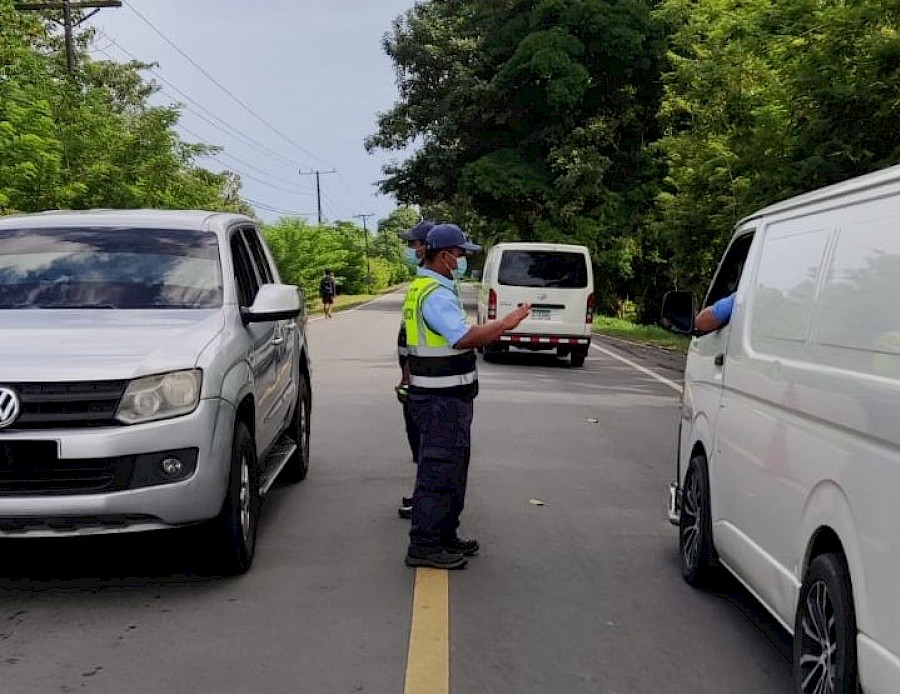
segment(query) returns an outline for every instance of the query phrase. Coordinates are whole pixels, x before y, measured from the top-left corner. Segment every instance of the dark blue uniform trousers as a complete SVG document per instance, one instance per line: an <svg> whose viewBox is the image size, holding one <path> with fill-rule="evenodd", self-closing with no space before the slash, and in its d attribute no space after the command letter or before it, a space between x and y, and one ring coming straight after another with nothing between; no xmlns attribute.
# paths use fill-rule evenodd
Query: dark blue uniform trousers
<svg viewBox="0 0 900 694"><path fill-rule="evenodd" d="M410 404L408 400L403 403L403 412L405 424L405 428L413 460L417 461L419 456L420 448L420 437L418 428L412 416Z"/></svg>
<svg viewBox="0 0 900 694"><path fill-rule="evenodd" d="M420 449L411 521L410 548L425 548L440 547L442 540L455 539L460 515L464 506L470 455L471 427L474 409L472 400L454 397L411 394L409 400L410 414L417 427L420 437Z"/></svg>

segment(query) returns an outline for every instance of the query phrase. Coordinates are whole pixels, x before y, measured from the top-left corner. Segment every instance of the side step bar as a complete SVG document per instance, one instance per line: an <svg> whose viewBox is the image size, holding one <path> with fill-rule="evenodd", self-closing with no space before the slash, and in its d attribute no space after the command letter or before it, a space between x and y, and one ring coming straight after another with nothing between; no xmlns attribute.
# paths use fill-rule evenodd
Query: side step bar
<svg viewBox="0 0 900 694"><path fill-rule="evenodd" d="M263 468L267 473L267 477L262 482L260 488L260 496L264 496L268 492L291 457L298 449L297 445L289 436L284 436L273 448L266 458Z"/></svg>

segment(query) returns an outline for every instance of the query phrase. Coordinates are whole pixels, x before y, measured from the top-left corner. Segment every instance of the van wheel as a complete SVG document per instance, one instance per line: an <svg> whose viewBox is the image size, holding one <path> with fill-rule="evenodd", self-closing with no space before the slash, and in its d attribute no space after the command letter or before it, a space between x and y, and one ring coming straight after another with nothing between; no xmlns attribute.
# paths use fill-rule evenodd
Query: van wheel
<svg viewBox="0 0 900 694"><path fill-rule="evenodd" d="M565 358L569 356L571 351L570 347L557 347L557 357L561 358Z"/></svg>
<svg viewBox="0 0 900 694"><path fill-rule="evenodd" d="M211 522L209 529L212 557L216 567L225 575L241 575L249 569L254 557L258 519L260 510L259 477L254 439L243 422L237 422L233 440L230 473L226 495L220 515Z"/></svg>
<svg viewBox="0 0 900 694"><path fill-rule="evenodd" d="M683 578L691 585L698 586L710 584L715 566L711 527L711 512L708 471L705 456L699 453L691 459L685 479L679 528L679 545Z"/></svg>
<svg viewBox="0 0 900 694"><path fill-rule="evenodd" d="M491 362L495 361L496 357L500 350L496 346L492 345L484 345L483 350L482 357L485 362Z"/></svg>
<svg viewBox="0 0 900 694"><path fill-rule="evenodd" d="M581 350L573 349L570 358L571 362L571 366L578 368L583 367L586 359L587 353L585 350Z"/></svg>
<svg viewBox="0 0 900 694"><path fill-rule="evenodd" d="M796 691L805 694L819 693L857 694L859 687L857 670L856 623L849 571L844 557L839 554L830 553L817 556L811 563L801 590L796 619L793 647L793 666Z"/></svg>
<svg viewBox="0 0 900 694"><path fill-rule="evenodd" d="M288 434L297 446L296 450L283 468L279 476L280 480L289 484L299 482L305 479L308 473L309 465L310 420L311 408L311 389L308 379L305 375L301 375L296 405Z"/></svg>

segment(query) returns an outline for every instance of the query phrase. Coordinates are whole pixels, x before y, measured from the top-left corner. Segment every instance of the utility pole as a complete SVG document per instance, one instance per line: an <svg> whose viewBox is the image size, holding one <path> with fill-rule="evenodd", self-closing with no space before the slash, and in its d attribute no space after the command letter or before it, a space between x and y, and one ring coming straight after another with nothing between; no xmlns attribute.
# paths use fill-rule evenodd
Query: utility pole
<svg viewBox="0 0 900 694"><path fill-rule="evenodd" d="M338 173L334 169L327 171L314 170L306 172L301 169L298 174L302 176L307 175L315 175L316 179L317 211L318 209L318 224L322 226L322 209L321 200L320 177L321 174L333 174Z"/></svg>
<svg viewBox="0 0 900 694"><path fill-rule="evenodd" d="M354 215L354 218L362 219L363 223L364 236L366 260L366 270L367 268L366 283L368 293L371 293L371 279L368 242L367 219L375 215L371 213L368 214L364 214Z"/></svg>
<svg viewBox="0 0 900 694"><path fill-rule="evenodd" d="M74 28L78 26L96 14L102 8L116 8L122 5L121 0L57 0L48 2L26 3L14 3L14 8L20 11L27 11L62 10L63 16L62 22L56 19L50 19L63 27L65 40L67 72L70 76L74 76L76 65L76 55L74 37ZM77 21L73 21L73 10L86 10L88 9L94 10Z"/></svg>

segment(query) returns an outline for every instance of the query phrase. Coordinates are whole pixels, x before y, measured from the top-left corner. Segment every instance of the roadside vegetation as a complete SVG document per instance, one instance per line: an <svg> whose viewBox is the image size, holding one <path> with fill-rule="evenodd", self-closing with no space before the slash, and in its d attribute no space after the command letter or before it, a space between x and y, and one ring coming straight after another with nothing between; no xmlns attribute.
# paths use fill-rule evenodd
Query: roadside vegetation
<svg viewBox="0 0 900 694"><path fill-rule="evenodd" d="M314 297L324 268L334 269L344 293L374 293L409 276L394 232L419 217L457 221L485 247L503 240L562 241L587 245L594 259L598 311L617 316L622 302L632 302L637 323L655 323L664 291L677 286L702 295L735 222L761 205L900 162L900 2L894 0L565 0L423 0L395 20L383 43L395 66L399 97L394 107L380 115L366 148L395 151L398 158L386 168L380 188L404 205L367 237L356 223L338 222L320 226L287 217L265 229L284 275ZM34 13L15 11L12 0L0 0L0 214L58 209L111 208L195 208L256 213L242 196L240 175L203 167L217 147L183 140L176 129L182 105L160 105L150 64L98 59L86 50L95 37L85 24L78 32L78 71L68 76L62 43L51 22Z"/></svg>
<svg viewBox="0 0 900 694"><path fill-rule="evenodd" d="M518 0L446 2L422 1L396 21L383 46L395 65L400 98L380 119L367 147L401 152L413 142L415 153L386 168L382 190L423 208L428 216L459 219L485 245L504 240L575 242L589 246L596 266L598 310L614 316L621 300L634 301L639 322L655 322L663 292L676 286L702 295L735 222L767 203L900 162L900 3L894 0Z"/></svg>
<svg viewBox="0 0 900 694"><path fill-rule="evenodd" d="M661 327L652 325L643 325L624 319L605 316L597 316L594 322L594 332L599 334L652 346L679 351L686 352L690 343L690 338L685 336L672 334Z"/></svg>

